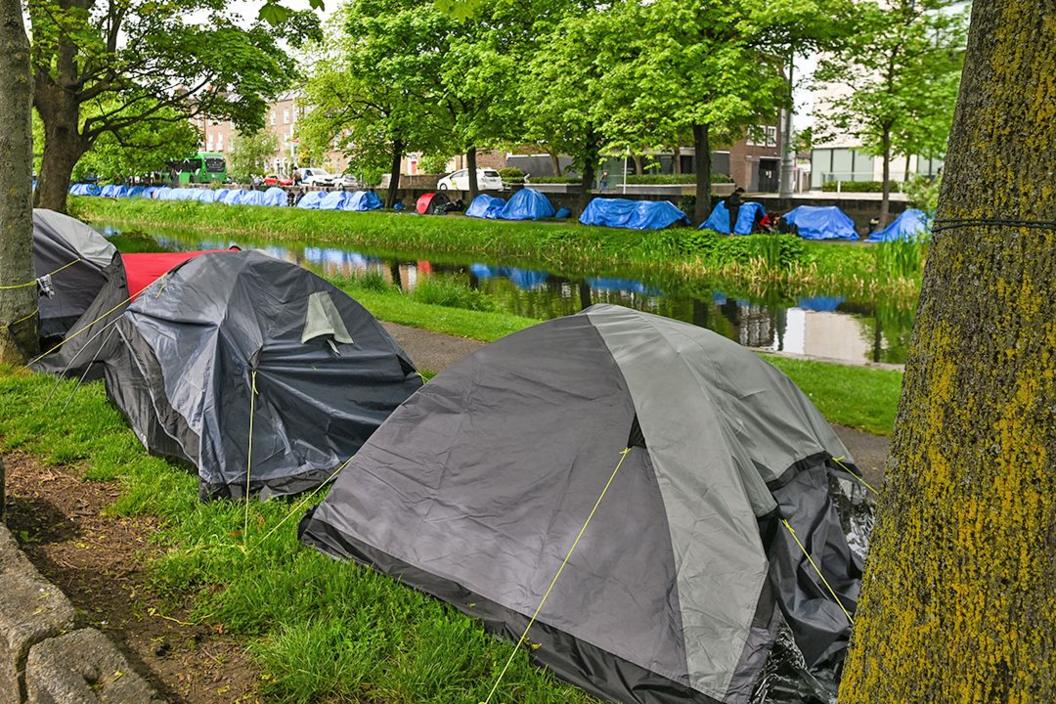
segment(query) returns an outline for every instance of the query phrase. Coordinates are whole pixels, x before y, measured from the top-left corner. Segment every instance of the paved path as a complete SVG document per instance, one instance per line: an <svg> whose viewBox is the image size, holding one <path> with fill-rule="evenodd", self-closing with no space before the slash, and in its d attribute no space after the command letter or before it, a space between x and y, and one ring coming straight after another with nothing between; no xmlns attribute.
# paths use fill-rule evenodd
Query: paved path
<svg viewBox="0 0 1056 704"><path fill-rule="evenodd" d="M448 366L481 348L487 343L387 322L383 322L384 326L404 349L419 368L431 372L439 372ZM839 436L853 456L870 484L878 487L882 480L883 467L888 453L889 443L888 438L837 425L833 425Z"/></svg>

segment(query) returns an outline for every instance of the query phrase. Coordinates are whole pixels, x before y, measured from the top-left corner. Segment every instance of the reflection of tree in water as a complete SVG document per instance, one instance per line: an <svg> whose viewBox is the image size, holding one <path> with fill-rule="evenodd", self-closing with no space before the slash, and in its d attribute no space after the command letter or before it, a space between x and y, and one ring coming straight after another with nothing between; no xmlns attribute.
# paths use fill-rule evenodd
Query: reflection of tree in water
<svg viewBox="0 0 1056 704"><path fill-rule="evenodd" d="M910 303L901 303L884 298L875 302L870 309L860 309L852 311L861 327L863 337L871 343L871 362L903 364L907 359L915 316L914 306Z"/></svg>

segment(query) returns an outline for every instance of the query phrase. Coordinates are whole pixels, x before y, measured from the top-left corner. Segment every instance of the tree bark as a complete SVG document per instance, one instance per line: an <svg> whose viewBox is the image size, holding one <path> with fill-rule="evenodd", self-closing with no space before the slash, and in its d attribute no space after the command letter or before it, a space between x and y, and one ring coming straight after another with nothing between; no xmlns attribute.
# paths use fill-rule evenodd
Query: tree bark
<svg viewBox="0 0 1056 704"><path fill-rule="evenodd" d="M37 351L37 288L33 282L36 276L32 259L32 152L30 59L29 44L24 28L21 3L16 0L0 0L0 87L0 152L3 156L3 165L0 169L0 287L13 286L17 288L0 288L0 363L23 364L26 358ZM4 478L0 471L0 486Z"/></svg>
<svg viewBox="0 0 1056 704"><path fill-rule="evenodd" d="M673 148L673 155L672 159L673 173L676 175L681 175L682 171L681 166L681 154L679 145L675 144Z"/></svg>
<svg viewBox="0 0 1056 704"><path fill-rule="evenodd" d="M1051 175L1056 153L1053 106L1056 95L1056 6L1049 2L975 2L966 59L939 203L935 235L927 265L883 494L839 699L842 704L914 702L1056 702L1056 377L1056 234L1052 224L1056 201ZM1035 227L1018 227L1008 221L1039 222Z"/></svg>
<svg viewBox="0 0 1056 704"><path fill-rule="evenodd" d="M791 197L795 189L794 179L795 157L792 134L793 130L794 98L794 63L795 51L789 51L787 70L788 71L787 92L788 105L782 112L783 119L781 152L782 156L779 186L779 197Z"/></svg>
<svg viewBox="0 0 1056 704"><path fill-rule="evenodd" d="M554 171L554 175L559 177L562 176L562 172L559 155L552 152L549 152L553 167Z"/></svg>
<svg viewBox="0 0 1056 704"><path fill-rule="evenodd" d="M643 166L642 157L639 155L632 155L632 160L635 166L635 175L643 175Z"/></svg>
<svg viewBox="0 0 1056 704"><path fill-rule="evenodd" d="M709 130L709 125L693 125L696 177L694 218L697 223L704 222L710 213L711 207L711 164Z"/></svg>
<svg viewBox="0 0 1056 704"><path fill-rule="evenodd" d="M881 142L882 150L882 196L878 227L883 228L887 223L889 214L890 202L890 173L891 151L891 141L890 128L884 127L882 134Z"/></svg>
<svg viewBox="0 0 1056 704"><path fill-rule="evenodd" d="M479 192L479 188L477 176L477 152L476 147L472 146L466 150L467 166L467 172L469 180L468 184L469 188L469 198L471 200L477 196Z"/></svg>
<svg viewBox="0 0 1056 704"><path fill-rule="evenodd" d="M592 131L588 133L586 148L583 161L583 167L580 184L581 188L579 203L579 210L581 214L591 200L595 182L596 165L599 157L599 144L596 134Z"/></svg>
<svg viewBox="0 0 1056 704"><path fill-rule="evenodd" d="M387 190L386 201L386 208L392 209L397 202L401 168L401 164L404 148L404 144L402 140L398 138L392 142L392 156L389 185Z"/></svg>

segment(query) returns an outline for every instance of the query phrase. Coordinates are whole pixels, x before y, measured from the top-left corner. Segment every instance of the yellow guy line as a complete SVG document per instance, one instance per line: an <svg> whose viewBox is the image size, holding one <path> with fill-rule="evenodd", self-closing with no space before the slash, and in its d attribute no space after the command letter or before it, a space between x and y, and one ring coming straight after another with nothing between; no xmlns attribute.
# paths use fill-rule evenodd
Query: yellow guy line
<svg viewBox="0 0 1056 704"><path fill-rule="evenodd" d="M832 457L833 461L865 487L876 495L880 493L873 487L861 476L857 473L853 471L842 462L843 456L839 457Z"/></svg>
<svg viewBox="0 0 1056 704"><path fill-rule="evenodd" d="M243 538L243 546L248 545L248 533L249 513L252 459L255 400L257 393L256 380L257 370L253 369L251 375L251 392L249 410L248 444L247 453L247 459L244 500L245 504Z"/></svg>
<svg viewBox="0 0 1056 704"><path fill-rule="evenodd" d="M492 687L485 701L479 704L490 704L491 701L513 660L538 617L554 587L589 525L622 465L631 448L627 447L620 452L620 459L604 486L571 546L566 554L533 614Z"/></svg>
<svg viewBox="0 0 1056 704"><path fill-rule="evenodd" d="M83 260L79 258L73 260L49 273L27 282L9 285L0 285L0 290L11 290L35 286L40 279L48 276L52 276Z"/></svg>
<svg viewBox="0 0 1056 704"><path fill-rule="evenodd" d="M795 531L787 519L782 519L782 522L813 568L834 600L843 612L851 625L853 625L853 620L848 610L837 595L835 591L798 537Z"/></svg>
<svg viewBox="0 0 1056 704"><path fill-rule="evenodd" d="M133 300L134 296L130 296L105 312L94 320L88 323L75 332L66 336L63 340L30 361L26 366L31 366L48 355L54 352L93 326L101 321L122 306Z"/></svg>

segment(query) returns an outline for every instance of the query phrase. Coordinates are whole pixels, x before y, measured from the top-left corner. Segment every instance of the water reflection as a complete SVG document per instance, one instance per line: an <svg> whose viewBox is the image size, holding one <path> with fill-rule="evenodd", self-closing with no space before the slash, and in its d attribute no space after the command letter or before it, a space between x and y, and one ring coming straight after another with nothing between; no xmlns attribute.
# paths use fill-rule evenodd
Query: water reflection
<svg viewBox="0 0 1056 704"><path fill-rule="evenodd" d="M564 276L536 268L513 267L470 261L459 262L383 257L337 247L259 245L269 255L333 276L359 276L372 271L403 291L412 291L424 276L447 276L488 294L504 310L531 318L545 319L571 314L595 303L614 303L707 327L746 346L813 357L860 362L866 361L904 363L914 316L912 306L884 301L856 301L827 293L790 299L775 293L760 297L732 295L716 290L687 290L686 282L656 282L583 273L579 276ZM166 234L147 235L149 247L176 250L256 246L250 242ZM112 228L103 229L105 235L120 234Z"/></svg>

